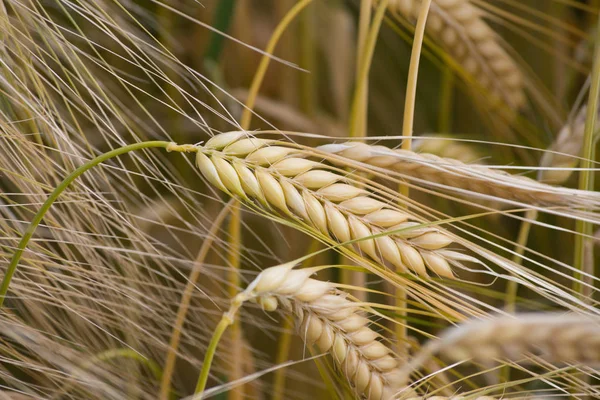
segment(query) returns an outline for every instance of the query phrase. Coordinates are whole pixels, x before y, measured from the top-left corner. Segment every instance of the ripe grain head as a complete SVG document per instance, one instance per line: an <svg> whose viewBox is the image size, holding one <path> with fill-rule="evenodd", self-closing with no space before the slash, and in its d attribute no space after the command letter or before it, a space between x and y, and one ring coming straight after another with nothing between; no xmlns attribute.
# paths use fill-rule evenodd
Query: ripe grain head
<svg viewBox="0 0 600 400"><path fill-rule="evenodd" d="M454 257L452 252L441 251L454 242L452 235L439 227L423 226L423 222L407 211L384 199L379 199L358 184L351 173L345 175L320 163L306 159L310 154L288 143L248 137L243 132L230 132L211 139L197 152L197 165L206 179L216 187L243 200L250 205L281 214L293 222L302 224L328 240L340 243L353 242L361 253L382 264L388 264L403 271L412 271L424 277L428 276L428 270L441 277L453 278L451 264L460 262L461 258Z"/></svg>
<svg viewBox="0 0 600 400"><path fill-rule="evenodd" d="M362 307L343 292L337 289L334 284L309 278L316 269L293 269L293 263L264 269L241 296L245 299L258 303L266 311L273 311L280 308L294 316L298 333L307 345L315 345L321 352L329 352L340 372L348 381L358 396L373 400L389 400L407 384L400 380L398 374L399 360L383 341L379 334L370 328L370 322L361 311ZM410 390L403 390L404 396L409 396Z"/></svg>
<svg viewBox="0 0 600 400"><path fill-rule="evenodd" d="M450 158L444 158L428 153L418 153L401 149L396 150L380 145L373 146L363 143L350 142L341 144L330 144L318 147L318 150L338 155L352 161L370 165L379 169L398 173L402 177L417 179L421 185L433 184L452 191L466 191L475 194L480 194L499 200L511 200L534 205L586 207L592 209L600 206L600 197L599 193L582 191L543 184L527 177L512 175L500 170L477 164L466 164L458 160Z"/></svg>
<svg viewBox="0 0 600 400"><path fill-rule="evenodd" d="M596 366L600 361L600 319L587 315L548 313L521 314L494 317L484 320L468 321L448 330L438 339L434 339L425 344L419 352L402 369L402 375L407 377L418 369L433 355L439 354L453 361L463 362L470 360L485 362L500 360L509 360L522 363L532 362L538 358L554 363L577 363Z"/></svg>

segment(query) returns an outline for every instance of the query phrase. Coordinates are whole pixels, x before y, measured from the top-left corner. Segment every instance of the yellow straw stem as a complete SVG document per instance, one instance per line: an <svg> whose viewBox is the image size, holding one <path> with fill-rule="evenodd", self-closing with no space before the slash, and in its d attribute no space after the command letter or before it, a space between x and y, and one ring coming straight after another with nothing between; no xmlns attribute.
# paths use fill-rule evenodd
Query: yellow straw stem
<svg viewBox="0 0 600 400"><path fill-rule="evenodd" d="M366 99L368 83L368 79L378 35L385 13L387 6L389 0L382 0L377 7L360 59L358 69L358 75L356 81L349 126L350 131L348 136L355 137L362 137L366 136L367 115L367 101Z"/></svg>
<svg viewBox="0 0 600 400"><path fill-rule="evenodd" d="M412 137L414 121L414 114L416 99L416 92L420 59L424 36L425 28L431 2L431 0L423 0L419 14L415 30L411 55L407 85L405 102L403 126L402 137L403 135L402 149L411 150L412 146ZM407 338L407 327L406 322L396 324L395 332L398 345L397 351L401 356L406 354L405 345ZM399 310L406 310L407 306L407 294L405 290L397 288L395 293L396 301L396 305ZM399 192L407 198L409 195L409 187L401 184ZM406 317L407 313L402 311L402 316Z"/></svg>

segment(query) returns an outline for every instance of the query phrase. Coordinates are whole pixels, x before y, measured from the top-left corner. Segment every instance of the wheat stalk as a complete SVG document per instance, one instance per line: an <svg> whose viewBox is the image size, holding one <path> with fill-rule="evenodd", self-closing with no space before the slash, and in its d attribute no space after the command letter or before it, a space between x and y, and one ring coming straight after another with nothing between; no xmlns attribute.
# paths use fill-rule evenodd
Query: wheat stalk
<svg viewBox="0 0 600 400"><path fill-rule="evenodd" d="M370 321L361 314L359 305L350 299L346 293L339 290L331 283L309 278L318 268L293 269L294 264L289 263L263 270L242 295L242 298L258 303L264 310L273 311L280 307L294 316L298 333L307 345L316 345L321 352L329 352L340 371L351 384L358 396L364 396L371 400L390 399L406 385L398 377L398 361L391 350L380 340L380 336L369 327Z"/></svg>
<svg viewBox="0 0 600 400"><path fill-rule="evenodd" d="M470 0L432 0L426 30L432 37L441 42L445 50L460 63L464 70L474 77L481 86L494 96L502 100L514 110L520 109L525 103L524 80L521 70L504 48L499 38L483 19L481 10L472 4ZM421 0L389 0L388 9L399 13L409 20L415 21L421 5Z"/></svg>
<svg viewBox="0 0 600 400"><path fill-rule="evenodd" d="M277 211L293 221L301 222L317 233L340 243L355 241L360 251L379 263L387 262L404 272L410 270L424 277L428 277L427 268L439 276L453 278L451 264L466 260L465 255L445 249L454 241L449 233L438 227L426 227L406 210L377 199L351 179L350 175L345 176L325 168L322 164L305 158L308 154L284 142L277 142L250 137L245 132L228 132L214 137L198 150L196 161L197 166L208 181L221 190L239 198L252 206L258 206L267 211Z"/></svg>
<svg viewBox="0 0 600 400"><path fill-rule="evenodd" d="M441 185L450 190L463 190L495 197L501 199L513 200L526 203L553 206L577 206L593 208L599 204L600 197L597 193L547 185L526 177L512 175L504 171L493 169L483 165L475 164L466 164L451 158L443 158L436 155L425 153L420 153L399 149L395 150L384 146L353 142L349 142L341 144L329 144L318 147L317 150L343 157L353 161L374 166L381 169L391 170L420 180L426 184L431 183Z"/></svg>

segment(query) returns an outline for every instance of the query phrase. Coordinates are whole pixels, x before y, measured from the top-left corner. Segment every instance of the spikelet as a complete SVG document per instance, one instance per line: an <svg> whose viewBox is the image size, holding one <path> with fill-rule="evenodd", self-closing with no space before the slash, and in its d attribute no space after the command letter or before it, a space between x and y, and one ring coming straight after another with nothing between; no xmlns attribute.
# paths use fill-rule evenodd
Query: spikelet
<svg viewBox="0 0 600 400"><path fill-rule="evenodd" d="M380 263L387 263L403 271L412 271L423 277L428 277L427 269L441 277L454 278L450 264L460 260L453 256L454 252L438 252L453 243L451 235L437 227L423 227L421 222L404 210L375 198L352 181L351 176L343 176L326 168L320 163L306 159L308 154L285 143L253 138L242 132L230 132L216 136L198 150L196 164L204 176L212 185L246 202L304 224L324 236L339 243L355 240L358 251ZM386 232L399 231L394 233L370 239L363 239Z"/></svg>
<svg viewBox="0 0 600 400"><path fill-rule="evenodd" d="M503 199L513 200L530 204L596 207L600 201L600 196L596 193L577 190L547 185L526 177L512 175L483 165L471 164L465 164L457 160L449 158L442 158L432 154L414 152L400 149L395 150L379 145L372 146L364 143L354 142L348 142L341 144L331 144L320 146L317 150L337 155L354 161L397 172L403 175L419 179L421 184L430 182L442 185L450 189L459 189Z"/></svg>
<svg viewBox="0 0 600 400"><path fill-rule="evenodd" d="M442 46L462 67L465 71L475 78L480 85L495 97L503 101L514 110L522 108L525 102L524 85L524 79L521 70L504 48L500 39L484 20L482 16L482 11L469 0L432 0L426 27L426 32L437 41L441 42ZM402 15L410 21L416 21L422 2L419 0L389 0L388 9Z"/></svg>
<svg viewBox="0 0 600 400"><path fill-rule="evenodd" d="M385 400L392 399L405 383L398 380L398 361L391 350L384 344L379 335L369 327L370 321L360 313L360 307L343 292L337 289L334 284L309 278L315 269L293 269L293 264L285 264L263 270L244 293L246 298L261 305L265 310L270 311L280 308L294 316L298 333L307 345L315 345L321 351L330 353L340 373L348 380L358 397L373 400ZM411 397L411 390L405 388L402 393Z"/></svg>
<svg viewBox="0 0 600 400"><path fill-rule="evenodd" d="M458 140L449 140L451 139L435 135L423 135L413 139L412 150L418 153L428 153L436 155L443 158L448 158L457 160L463 163L474 163L484 158L484 155L469 143L465 143Z"/></svg>

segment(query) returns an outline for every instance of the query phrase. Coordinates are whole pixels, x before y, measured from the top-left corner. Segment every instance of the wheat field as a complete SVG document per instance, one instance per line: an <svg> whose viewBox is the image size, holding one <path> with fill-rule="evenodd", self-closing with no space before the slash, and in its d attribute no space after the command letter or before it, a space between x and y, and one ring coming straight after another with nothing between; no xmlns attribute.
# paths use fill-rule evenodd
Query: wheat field
<svg viewBox="0 0 600 400"><path fill-rule="evenodd" d="M327 399L403 400L600 399L600 284L598 276L600 233L600 193L597 188L600 94L600 1L590 0L2 0L0 8L0 399L316 400Z"/></svg>

